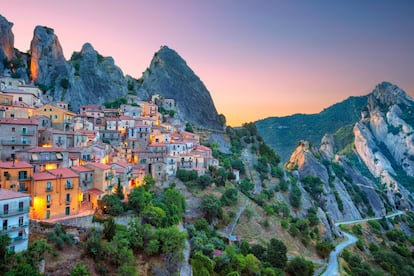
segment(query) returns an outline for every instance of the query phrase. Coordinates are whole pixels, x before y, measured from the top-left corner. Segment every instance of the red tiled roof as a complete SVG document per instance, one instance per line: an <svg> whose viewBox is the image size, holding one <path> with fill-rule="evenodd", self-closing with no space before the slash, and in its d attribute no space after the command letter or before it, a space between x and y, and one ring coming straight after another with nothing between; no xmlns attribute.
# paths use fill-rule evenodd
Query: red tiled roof
<svg viewBox="0 0 414 276"><path fill-rule="evenodd" d="M89 172L93 171L93 169L82 166L72 166L71 169L76 171L79 172Z"/></svg>
<svg viewBox="0 0 414 276"><path fill-rule="evenodd" d="M106 193L96 188L90 188L92 189L88 189L87 192L97 195L100 195Z"/></svg>
<svg viewBox="0 0 414 276"><path fill-rule="evenodd" d="M1 118L0 120L0 124L8 124L25 125L38 125L38 120L33 118Z"/></svg>
<svg viewBox="0 0 414 276"><path fill-rule="evenodd" d="M129 166L131 166L131 164L126 162L119 161L114 163L112 164L114 164L125 168Z"/></svg>
<svg viewBox="0 0 414 276"><path fill-rule="evenodd" d="M0 200L4 200L16 198L30 197L30 195L28 194L17 192L5 189L0 188Z"/></svg>
<svg viewBox="0 0 414 276"><path fill-rule="evenodd" d="M87 163L86 166L88 166L89 165L94 167L97 168L104 170L111 169L111 166L101 163L95 162L89 162L91 163Z"/></svg>
<svg viewBox="0 0 414 276"><path fill-rule="evenodd" d="M30 164L24 161L16 161L15 160L14 165L12 161L10 161L4 162L0 161L0 168L9 169L18 168L32 168L34 167Z"/></svg>
<svg viewBox="0 0 414 276"><path fill-rule="evenodd" d="M42 172L35 172L33 175L33 180L37 181L40 180L47 180L56 179L57 177L55 175L51 174L46 171Z"/></svg>

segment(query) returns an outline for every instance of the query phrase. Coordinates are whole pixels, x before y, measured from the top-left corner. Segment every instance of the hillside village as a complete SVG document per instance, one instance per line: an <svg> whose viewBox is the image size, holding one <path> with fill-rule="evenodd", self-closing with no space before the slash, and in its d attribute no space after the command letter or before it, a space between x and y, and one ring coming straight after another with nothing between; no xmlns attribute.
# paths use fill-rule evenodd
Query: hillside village
<svg viewBox="0 0 414 276"><path fill-rule="evenodd" d="M128 95L124 103L118 108L109 108L93 104L82 106L78 114L71 111L67 103L47 101L39 87L27 84L22 80L6 76L0 78L1 87L0 98L0 150L1 154L0 169L0 212L3 229L11 239L10 249L18 252L28 248L28 219L45 220L57 219L79 214L83 212L90 213L97 208L99 200L105 195L114 193L121 189L126 199L133 188L143 185L145 176L151 176L154 180L163 182L174 176L179 169L197 171L198 175L202 175L212 166L218 166L218 160L212 156L212 150L208 147L200 145L200 136L186 130L186 124L173 116L178 111L174 99L167 99L156 95L148 102L138 100L138 96Z"/></svg>

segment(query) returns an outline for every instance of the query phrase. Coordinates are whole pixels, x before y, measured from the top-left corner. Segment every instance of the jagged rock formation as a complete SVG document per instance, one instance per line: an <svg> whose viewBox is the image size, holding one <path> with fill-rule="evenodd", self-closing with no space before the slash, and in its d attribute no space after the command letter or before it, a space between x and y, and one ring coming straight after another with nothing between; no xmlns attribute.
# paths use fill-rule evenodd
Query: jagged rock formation
<svg viewBox="0 0 414 276"><path fill-rule="evenodd" d="M122 70L116 66L112 57L103 57L93 48L91 44L87 43L83 45L81 52L72 54L70 62L73 67L72 71L73 76L70 80L70 89L68 92L67 99L71 102L73 109L78 110L80 105L87 103L96 103L103 104L105 101L117 99L128 94L128 86L127 81L123 74Z"/></svg>
<svg viewBox="0 0 414 276"><path fill-rule="evenodd" d="M155 53L149 68L144 73L140 80L142 88L149 92L150 95L158 94L166 98L174 98L178 104L179 111L183 118L193 124L199 126L203 126L212 129L223 130L223 124L220 120L215 107L213 101L209 92L202 82L188 66L184 60L173 50L163 45L160 50Z"/></svg>
<svg viewBox="0 0 414 276"><path fill-rule="evenodd" d="M362 119L354 126L355 144L355 149L373 176L380 179L380 183L386 186L388 199L396 208L410 208L411 204L408 201L410 195L410 191L414 191L413 179L414 173L414 133L413 128L414 102L398 87L389 83L385 82L378 85L369 96L368 101L368 106L364 110L362 114Z"/></svg>
<svg viewBox="0 0 414 276"><path fill-rule="evenodd" d="M301 141L285 165L288 170L293 170L299 179L298 183L305 198L313 197L313 203L324 211L328 219L335 221L353 219L357 219L363 216L384 216L387 211L399 209L413 209L412 194L414 187L413 169L414 165L414 102L406 93L396 86L386 82L376 86L372 93L367 96L367 105L361 108L361 119L355 122L354 126L346 125L333 134L326 134L322 139L319 150L309 142ZM320 189L313 190L306 181L308 177L315 177L321 180L322 185ZM330 226L320 217L322 221L328 229Z"/></svg>
<svg viewBox="0 0 414 276"><path fill-rule="evenodd" d="M55 34L53 29L42 26L36 26L30 47L31 57L30 64L31 78L34 82L45 85L50 85L56 82L58 79L67 78L69 73L69 67L64 57L62 48L59 42L58 38Z"/></svg>
<svg viewBox="0 0 414 276"><path fill-rule="evenodd" d="M9 60L13 57L14 53L14 36L11 29L13 25L13 23L9 22L7 19L0 15L0 72L2 72L4 68L3 62L5 59Z"/></svg>

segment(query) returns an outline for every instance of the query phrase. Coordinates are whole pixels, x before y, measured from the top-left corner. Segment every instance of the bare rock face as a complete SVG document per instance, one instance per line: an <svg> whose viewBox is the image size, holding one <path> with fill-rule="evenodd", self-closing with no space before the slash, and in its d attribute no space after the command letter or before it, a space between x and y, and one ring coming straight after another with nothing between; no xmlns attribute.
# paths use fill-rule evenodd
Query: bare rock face
<svg viewBox="0 0 414 276"><path fill-rule="evenodd" d="M92 103L102 104L106 101L111 101L127 95L128 91L128 86L127 81L123 74L122 70L117 66L116 66L112 57L103 57L93 48L91 44L85 43L80 52L74 54L70 61L73 75L70 80L70 87L66 94L67 100L70 101L74 110L78 110L81 105Z"/></svg>
<svg viewBox="0 0 414 276"><path fill-rule="evenodd" d="M9 60L13 57L14 53L14 36L11 29L12 29L13 23L9 22L7 19L0 15L0 67L1 73L3 70L3 62L1 62L5 59Z"/></svg>
<svg viewBox="0 0 414 276"><path fill-rule="evenodd" d="M140 80L142 88L146 90L151 95L158 94L166 98L173 98L177 103L180 114L184 120L201 127L212 129L223 130L223 122L221 122L209 92L201 80L191 69L181 57L173 50L163 45L160 50L155 54L148 69L144 73Z"/></svg>
<svg viewBox="0 0 414 276"><path fill-rule="evenodd" d="M388 199L396 208L409 208L410 205L407 200L410 194L406 187L412 185L409 180L402 182L397 176L403 174L410 176L414 176L414 128L412 119L414 114L414 102L405 92L396 86L385 82L378 85L368 97L368 104L363 117L354 127L355 145L356 151L371 173L376 177L380 179L380 182L386 186Z"/></svg>
<svg viewBox="0 0 414 276"><path fill-rule="evenodd" d="M335 144L333 135L329 134L325 134L322 139L320 150L323 154L325 158L330 159L332 159L334 155L335 152L334 147L335 149Z"/></svg>
<svg viewBox="0 0 414 276"><path fill-rule="evenodd" d="M55 34L53 29L42 26L36 26L30 48L31 54L31 60L30 64L31 78L35 83L42 84L47 86L54 85L57 79L67 78L69 73L69 68L64 57L62 49L57 36Z"/></svg>

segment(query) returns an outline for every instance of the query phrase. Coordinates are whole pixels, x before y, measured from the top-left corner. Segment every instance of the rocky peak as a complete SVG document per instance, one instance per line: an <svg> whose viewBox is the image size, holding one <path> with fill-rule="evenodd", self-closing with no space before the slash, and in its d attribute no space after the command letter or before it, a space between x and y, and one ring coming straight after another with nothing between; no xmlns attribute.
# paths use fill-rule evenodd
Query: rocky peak
<svg viewBox="0 0 414 276"><path fill-rule="evenodd" d="M12 29L13 23L9 22L7 19L0 15L0 61L2 61L6 59L10 60L14 54L14 36L11 29ZM0 68L2 72L3 68L3 64L4 63L0 62Z"/></svg>
<svg viewBox="0 0 414 276"><path fill-rule="evenodd" d="M30 62L31 77L33 81L41 84L48 85L52 84L59 76L68 76L68 67L65 60L62 49L57 36L55 34L53 29L43 26L36 26L30 48L31 54L31 64Z"/></svg>
<svg viewBox="0 0 414 276"><path fill-rule="evenodd" d="M383 111L393 105L400 104L406 104L411 101L405 92L397 86L388 82L383 82L378 84L368 98L368 107L370 111L372 111L378 108Z"/></svg>
<svg viewBox="0 0 414 276"><path fill-rule="evenodd" d="M159 51L155 53L149 67L144 73L140 81L141 87L151 95L158 94L166 98L171 98L175 99L181 118L197 126L213 129L222 129L223 125L220 121L210 93L199 78L190 68L187 64L184 59L179 56L175 51L166 46L162 46Z"/></svg>

